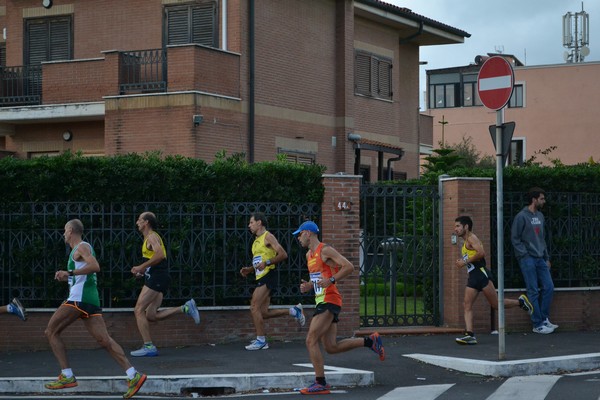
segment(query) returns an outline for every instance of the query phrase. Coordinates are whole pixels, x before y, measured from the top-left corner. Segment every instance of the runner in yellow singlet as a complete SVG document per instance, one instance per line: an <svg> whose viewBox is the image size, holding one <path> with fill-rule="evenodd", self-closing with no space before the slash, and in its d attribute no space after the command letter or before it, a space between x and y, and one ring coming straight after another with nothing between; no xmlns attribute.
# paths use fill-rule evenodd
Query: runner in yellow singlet
<svg viewBox="0 0 600 400"><path fill-rule="evenodd" d="M131 268L131 273L137 277L145 276L145 282L134 309L137 325L144 343L140 349L132 351L131 355L137 357L150 357L158 355L158 351L151 338L149 322L160 321L177 314L185 314L193 318L196 324L200 324L200 317L196 303L194 299L190 299L183 305L179 307L174 307L158 310L162 303L163 297L166 293L170 282L165 246L161 237L155 230L158 224L155 214L151 212L143 212L139 217L136 223L139 231L143 234L142 255L144 262Z"/></svg>
<svg viewBox="0 0 600 400"><path fill-rule="evenodd" d="M486 268L485 253L483 245L477 236L471 232L473 224L472 218L466 216L461 216L455 219L454 233L464 241L461 250L461 258L457 259L455 263L457 268L465 267L468 274L468 280L464 298L464 316L466 327L465 335L456 339L457 344L465 344L472 345L477 344L477 340L473 331L473 312L472 307L479 293L482 292L493 309L498 309L498 299L495 286L490 279L490 271ZM533 307L526 295L522 294L518 299L504 299L504 308L510 308L519 306L530 314L533 312Z"/></svg>
<svg viewBox="0 0 600 400"><path fill-rule="evenodd" d="M295 318L302 327L305 323L305 318L301 304L285 309L269 309L271 294L278 287L278 281L275 269L277 264L287 260L287 253L271 232L267 231L267 220L265 214L258 212L251 215L248 227L255 237L252 247L253 260L252 266L240 268L241 276L247 277L251 272L255 273L257 287L255 288L252 296L250 309L257 336L249 345L244 347L248 350L264 350L269 348L265 335L264 320L289 315Z"/></svg>

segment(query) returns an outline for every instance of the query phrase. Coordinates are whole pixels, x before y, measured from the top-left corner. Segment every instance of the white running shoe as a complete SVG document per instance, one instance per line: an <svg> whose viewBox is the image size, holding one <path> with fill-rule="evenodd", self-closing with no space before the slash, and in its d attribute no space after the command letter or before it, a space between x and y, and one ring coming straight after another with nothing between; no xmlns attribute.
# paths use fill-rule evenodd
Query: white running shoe
<svg viewBox="0 0 600 400"><path fill-rule="evenodd" d="M301 303L298 303L297 305L291 308L294 317L302 328L305 324L306 320Z"/></svg>
<svg viewBox="0 0 600 400"><path fill-rule="evenodd" d="M198 324L200 323L200 317L198 309L196 303L194 299L189 299L185 304L186 307L187 305L187 309L185 313L193 318L195 323Z"/></svg>
<svg viewBox="0 0 600 400"><path fill-rule="evenodd" d="M257 340L252 341L249 345L245 346L246 350L252 351L257 350L265 350L269 348L268 344L265 340L265 342L260 341L256 339Z"/></svg>
<svg viewBox="0 0 600 400"><path fill-rule="evenodd" d="M136 357L153 357L158 356L158 351L155 345L149 346L143 345L140 349L133 351L130 352L131 356Z"/></svg>

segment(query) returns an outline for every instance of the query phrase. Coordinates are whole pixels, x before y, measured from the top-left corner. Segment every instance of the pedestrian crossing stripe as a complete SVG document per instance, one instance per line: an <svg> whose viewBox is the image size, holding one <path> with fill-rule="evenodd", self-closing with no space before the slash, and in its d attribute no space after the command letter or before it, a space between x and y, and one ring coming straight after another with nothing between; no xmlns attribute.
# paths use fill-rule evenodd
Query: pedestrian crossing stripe
<svg viewBox="0 0 600 400"><path fill-rule="evenodd" d="M530 376L520 376L509 378L496 389L486 400L513 400L517 399L538 400L544 400L556 383L563 376L557 375L534 375ZM398 387L382 396L376 400L403 400L407 399L434 400L441 396L447 391L452 388L456 384L440 384L436 385L426 385L403 387Z"/></svg>
<svg viewBox="0 0 600 400"><path fill-rule="evenodd" d="M430 400L434 400L454 385L455 384L441 384L439 385L426 385L422 386L400 387L396 388L390 392L383 396L378 398L378 400L386 400L409 399Z"/></svg>
<svg viewBox="0 0 600 400"><path fill-rule="evenodd" d="M524 376L509 378L490 396L486 400L518 399L537 400L544 400L554 385L562 376L550 375L536 375L534 376Z"/></svg>

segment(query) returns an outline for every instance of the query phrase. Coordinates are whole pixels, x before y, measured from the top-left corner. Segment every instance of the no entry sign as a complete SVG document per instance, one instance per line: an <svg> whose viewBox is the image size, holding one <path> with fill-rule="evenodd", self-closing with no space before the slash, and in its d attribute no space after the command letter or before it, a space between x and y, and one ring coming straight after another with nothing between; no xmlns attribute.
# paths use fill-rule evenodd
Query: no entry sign
<svg viewBox="0 0 600 400"><path fill-rule="evenodd" d="M511 65L505 58L498 56L494 56L485 61L480 70L478 76L477 84L479 96L484 106L493 110L500 110L507 104L510 99L513 90L514 80L514 73Z"/></svg>

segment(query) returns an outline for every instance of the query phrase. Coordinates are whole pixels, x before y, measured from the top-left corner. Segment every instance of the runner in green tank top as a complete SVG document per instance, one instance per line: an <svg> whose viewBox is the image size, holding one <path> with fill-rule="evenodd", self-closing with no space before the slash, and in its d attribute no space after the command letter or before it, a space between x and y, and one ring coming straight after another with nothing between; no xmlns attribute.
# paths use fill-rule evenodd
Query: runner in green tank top
<svg viewBox="0 0 600 400"><path fill-rule="evenodd" d="M86 329L108 352L111 356L126 372L128 385L128 391L122 396L129 399L138 392L146 380L147 376L139 372L131 365L122 348L108 333L99 302L99 298L96 283L96 273L100 271L100 267L90 244L82 240L84 227L81 221L77 219L68 221L64 228L64 241L72 248L66 270L60 270L55 272L55 279L64 282L68 282L70 289L68 298L54 313L49 322L45 333L61 368L61 372L56 381L45 384L45 388L53 390L78 386L78 383L69 365L65 344L61 336L62 332L74 322L81 318Z"/></svg>

